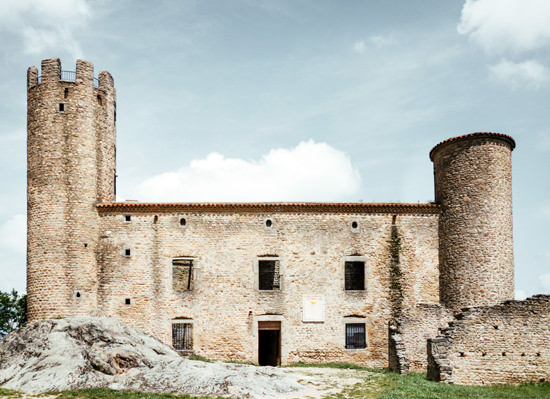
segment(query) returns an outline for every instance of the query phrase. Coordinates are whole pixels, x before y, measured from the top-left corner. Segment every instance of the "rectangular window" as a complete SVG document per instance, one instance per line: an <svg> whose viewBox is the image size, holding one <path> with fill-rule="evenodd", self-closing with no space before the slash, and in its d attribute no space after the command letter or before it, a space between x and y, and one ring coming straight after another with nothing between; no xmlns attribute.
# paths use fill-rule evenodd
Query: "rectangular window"
<svg viewBox="0 0 550 399"><path fill-rule="evenodd" d="M184 351L191 351L193 348L192 325L191 323L172 323L172 344L174 349Z"/></svg>
<svg viewBox="0 0 550 399"><path fill-rule="evenodd" d="M345 261L345 290L365 290L365 263L362 261Z"/></svg>
<svg viewBox="0 0 550 399"><path fill-rule="evenodd" d="M259 290L280 290L280 264L279 260L258 260L259 286Z"/></svg>
<svg viewBox="0 0 550 399"><path fill-rule="evenodd" d="M172 264L172 268L173 290L182 290L189 291L193 290L193 259L173 259Z"/></svg>
<svg viewBox="0 0 550 399"><path fill-rule="evenodd" d="M353 323L351 324L346 324L346 349L359 349L366 348L366 344L365 323Z"/></svg>

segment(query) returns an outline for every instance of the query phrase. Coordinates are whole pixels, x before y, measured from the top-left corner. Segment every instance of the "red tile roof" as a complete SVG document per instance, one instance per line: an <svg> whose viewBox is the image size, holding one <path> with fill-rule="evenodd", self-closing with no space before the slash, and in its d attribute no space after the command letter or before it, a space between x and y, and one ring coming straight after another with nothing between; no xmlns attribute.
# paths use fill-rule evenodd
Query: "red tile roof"
<svg viewBox="0 0 550 399"><path fill-rule="evenodd" d="M442 146L449 143L461 140L467 140L475 138L482 138L486 137L503 139L503 140L508 142L511 147L511 151L515 148L516 144L514 140L511 136L499 133L485 132L477 132L468 134L447 139L441 142L434 147L432 149L429 154L431 160L433 161L433 156L434 152Z"/></svg>
<svg viewBox="0 0 550 399"><path fill-rule="evenodd" d="M176 213L199 212L224 213L275 213L279 212L288 213L342 213L346 214L367 213L374 214L378 213L395 214L440 214L440 205L433 203L361 203L295 202L235 203L151 203L129 202L115 202L97 204L98 211L102 214L116 212L155 213Z"/></svg>

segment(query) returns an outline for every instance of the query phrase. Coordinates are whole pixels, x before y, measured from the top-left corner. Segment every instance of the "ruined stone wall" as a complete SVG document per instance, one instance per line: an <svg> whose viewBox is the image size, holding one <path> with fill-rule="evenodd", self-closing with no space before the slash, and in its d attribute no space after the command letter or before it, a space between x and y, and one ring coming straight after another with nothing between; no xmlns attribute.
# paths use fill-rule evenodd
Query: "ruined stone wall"
<svg viewBox="0 0 550 399"><path fill-rule="evenodd" d="M440 248L440 277L441 303L458 312L463 306L495 304L508 299L514 299L514 277L512 221L511 152L515 145L511 137L494 133L474 133L448 140L435 147L430 154L434 164L436 202L442 206L439 228Z"/></svg>
<svg viewBox="0 0 550 399"><path fill-rule="evenodd" d="M440 329L445 327L453 318L452 311L436 303L418 303L414 308L410 308L398 319L389 325L390 347L390 369L404 374L410 371L425 372L427 365L427 354L426 343L428 339L437 335Z"/></svg>
<svg viewBox="0 0 550 399"><path fill-rule="evenodd" d="M119 318L130 325L144 330L171 344L171 320L193 323L194 352L206 357L256 362L258 354L258 321L272 320L281 322L281 359L283 364L301 361L315 362L348 361L379 367L387 367L387 323L391 316L389 268L392 218L401 235L401 267L405 282L402 287L403 306L407 309L419 302L438 302L437 212L425 214L364 214L290 212L190 211L182 204L180 212L162 212L162 208L150 211L144 206L116 211L100 208L102 231L100 248L99 301L103 313ZM257 256L279 257L282 289L278 291L258 291ZM366 262L366 289L362 291L345 291L344 286L344 260L359 254ZM172 285L172 258L194 258L194 279L192 291L176 291ZM345 323L365 323L367 332L367 347L363 349L345 349ZM325 297L324 322L302 322L303 299L309 296ZM266 226L267 219L272 222L271 228ZM185 218L185 226L181 225L181 218Z"/></svg>
<svg viewBox="0 0 550 399"><path fill-rule="evenodd" d="M436 337L428 341L428 378L449 383L476 385L486 385L548 381L550 377L550 349L548 345L550 341L550 295L536 295L523 301L507 301L495 306L477 307L468 308L456 316L455 320Z"/></svg>
<svg viewBox="0 0 550 399"><path fill-rule="evenodd" d="M47 317L71 316L87 314L97 306L97 269L96 254L99 237L99 219L95 206L98 200L114 200L114 111L115 97L112 77L104 71L100 74L98 88L94 87L93 65L78 59L75 72L62 74L60 59L49 59L42 62L41 77L36 67L29 68L27 77L28 99L28 229L27 262L28 317L31 322Z"/></svg>

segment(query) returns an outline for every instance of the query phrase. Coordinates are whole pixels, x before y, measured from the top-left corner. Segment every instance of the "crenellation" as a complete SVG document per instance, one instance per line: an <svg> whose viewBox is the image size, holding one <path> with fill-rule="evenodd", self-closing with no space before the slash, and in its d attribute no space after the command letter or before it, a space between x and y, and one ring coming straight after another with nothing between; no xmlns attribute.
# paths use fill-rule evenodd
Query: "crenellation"
<svg viewBox="0 0 550 399"><path fill-rule="evenodd" d="M50 59L42 60L41 67L41 83L46 84L59 82L61 77L61 62L59 58L54 58Z"/></svg>

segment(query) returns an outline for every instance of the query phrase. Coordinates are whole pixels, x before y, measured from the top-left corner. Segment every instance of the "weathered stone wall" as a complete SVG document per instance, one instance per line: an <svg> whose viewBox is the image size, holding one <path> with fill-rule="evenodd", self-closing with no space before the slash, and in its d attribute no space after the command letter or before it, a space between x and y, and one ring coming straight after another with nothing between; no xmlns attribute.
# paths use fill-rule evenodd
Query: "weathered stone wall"
<svg viewBox="0 0 550 399"><path fill-rule="evenodd" d="M465 308L448 327L442 330L440 335L428 341L428 378L433 380L459 384L478 385L487 385L549 381L550 375L550 295L537 295L522 301L507 301L495 306Z"/></svg>
<svg viewBox="0 0 550 399"><path fill-rule="evenodd" d="M389 326L390 346L390 359L394 359L390 364L390 369L397 371L403 374L409 371L424 372L427 366L427 356L426 343L428 339L437 335L439 330L447 325L448 322L452 320L453 316L452 311L436 303L419 303L413 308L408 309L400 318L391 322Z"/></svg>
<svg viewBox="0 0 550 399"><path fill-rule="evenodd" d="M430 152L434 165L436 202L442 206L439 227L440 250L439 248L441 303L456 311L465 306L496 304L504 300L513 299L514 293L514 277L512 221L511 152L515 145L512 137L493 133L475 133L443 141Z"/></svg>
<svg viewBox="0 0 550 399"><path fill-rule="evenodd" d="M96 254L99 237L99 218L95 205L99 200L114 200L115 139L114 120L115 95L112 77L106 72L100 73L99 88L93 86L93 65L78 59L74 75L61 75L61 64L59 59L43 60L40 80L37 68L29 68L27 77L28 91L28 226L27 271L28 314L30 322L47 317L85 315L97 306L97 267Z"/></svg>
<svg viewBox="0 0 550 399"><path fill-rule="evenodd" d="M321 213L268 211L263 212L221 211L214 205L199 212L182 203L178 212L161 206L149 211L145 203L125 206L100 207L102 230L100 249L99 303L103 312L151 333L167 343L171 343L171 320L178 318L193 323L194 352L210 358L231 359L256 362L258 354L258 322L268 320L281 321L281 359L283 363L302 361L316 362L347 361L378 367L387 367L387 324L391 316L390 295L390 251L392 218L400 233L401 267L405 282L403 286L403 308L408 309L420 302L438 302L437 240L438 208L434 206L428 214L352 214L332 212ZM280 257L281 289L277 291L258 291L256 261L259 256ZM362 291L344 291L344 258L358 254L366 261L366 289ZM195 257L193 291L175 291L172 286L172 258ZM305 296L325 296L325 322L302 322L303 300ZM366 323L367 347L363 349L345 349L345 322ZM272 227L266 227L266 219L272 220ZM185 217L185 226L181 226L180 219Z"/></svg>

